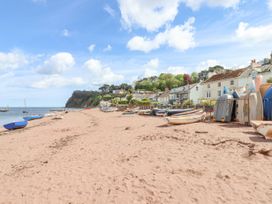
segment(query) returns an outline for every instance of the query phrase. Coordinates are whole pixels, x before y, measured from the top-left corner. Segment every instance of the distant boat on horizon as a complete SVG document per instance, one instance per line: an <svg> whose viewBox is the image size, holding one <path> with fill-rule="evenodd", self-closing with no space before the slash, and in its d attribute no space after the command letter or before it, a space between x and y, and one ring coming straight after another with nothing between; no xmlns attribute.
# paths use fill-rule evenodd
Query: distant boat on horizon
<svg viewBox="0 0 272 204"><path fill-rule="evenodd" d="M5 108L0 108L0 112L8 112L9 110L9 108L7 107Z"/></svg>

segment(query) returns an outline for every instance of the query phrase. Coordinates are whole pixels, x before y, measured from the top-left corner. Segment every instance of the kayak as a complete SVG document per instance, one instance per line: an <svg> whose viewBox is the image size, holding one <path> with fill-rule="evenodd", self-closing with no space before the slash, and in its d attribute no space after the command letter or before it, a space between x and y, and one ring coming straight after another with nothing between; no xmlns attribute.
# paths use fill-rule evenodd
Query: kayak
<svg viewBox="0 0 272 204"><path fill-rule="evenodd" d="M27 121L18 121L20 122L15 122L3 125L4 128L8 130L12 130L19 129L26 127L28 123Z"/></svg>
<svg viewBox="0 0 272 204"><path fill-rule="evenodd" d="M39 119L41 119L45 116L41 115L33 115L31 116L27 116L22 118L26 121L29 121Z"/></svg>

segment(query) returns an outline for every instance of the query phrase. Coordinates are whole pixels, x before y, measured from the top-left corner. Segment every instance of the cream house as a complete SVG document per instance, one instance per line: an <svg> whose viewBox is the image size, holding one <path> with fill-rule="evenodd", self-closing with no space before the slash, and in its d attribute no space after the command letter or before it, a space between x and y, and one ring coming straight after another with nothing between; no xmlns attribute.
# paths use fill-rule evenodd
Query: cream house
<svg viewBox="0 0 272 204"><path fill-rule="evenodd" d="M269 63L262 65L256 63L256 60L252 60L251 65L245 68L235 70L220 74L215 75L210 78L203 83L203 98L214 99L216 99L223 94L223 90L225 86L227 88L231 91L235 90L241 93L245 91L249 91L252 88L254 88L254 84L253 82L257 75L262 75L263 77L263 83L266 83L268 79L272 78L272 55L271 53L271 58Z"/></svg>

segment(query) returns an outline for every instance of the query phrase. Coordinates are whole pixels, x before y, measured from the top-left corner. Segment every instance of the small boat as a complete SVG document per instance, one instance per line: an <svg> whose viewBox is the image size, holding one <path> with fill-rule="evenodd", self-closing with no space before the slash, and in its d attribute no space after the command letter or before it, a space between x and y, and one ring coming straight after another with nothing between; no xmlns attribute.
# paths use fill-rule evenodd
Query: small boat
<svg viewBox="0 0 272 204"><path fill-rule="evenodd" d="M190 115L201 113L203 113L203 110L197 109L194 110L185 112L172 115L172 117L177 117L181 116Z"/></svg>
<svg viewBox="0 0 272 204"><path fill-rule="evenodd" d="M151 114L151 110L149 109L145 110L142 110L138 111L138 114L141 115L150 116Z"/></svg>
<svg viewBox="0 0 272 204"><path fill-rule="evenodd" d="M28 122L26 121L18 121L20 122L15 122L3 125L3 127L7 129L8 130L12 130L21 129L27 126Z"/></svg>
<svg viewBox="0 0 272 204"><path fill-rule="evenodd" d="M272 121L251 121L251 124L254 129L260 134L262 135L267 139L272 139Z"/></svg>
<svg viewBox="0 0 272 204"><path fill-rule="evenodd" d="M29 121L39 119L41 119L45 116L41 115L33 115L31 116L27 116L22 118L26 121Z"/></svg>
<svg viewBox="0 0 272 204"><path fill-rule="evenodd" d="M194 110L190 108L191 109L172 109L167 111L167 116L171 116L175 114L182 113Z"/></svg>
<svg viewBox="0 0 272 204"><path fill-rule="evenodd" d="M0 108L0 112L8 112L10 110L7 108Z"/></svg>
<svg viewBox="0 0 272 204"><path fill-rule="evenodd" d="M166 120L167 120L169 124L176 125L188 124L193 123L199 122L204 120L206 115L206 114L204 111L202 114L198 114L188 115L177 117L167 117Z"/></svg>

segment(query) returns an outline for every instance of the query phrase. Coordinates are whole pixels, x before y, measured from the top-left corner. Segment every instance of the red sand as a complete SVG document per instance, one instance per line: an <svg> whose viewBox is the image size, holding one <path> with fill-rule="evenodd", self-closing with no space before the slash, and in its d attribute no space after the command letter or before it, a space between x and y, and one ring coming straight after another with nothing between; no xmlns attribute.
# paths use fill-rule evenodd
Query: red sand
<svg viewBox="0 0 272 204"><path fill-rule="evenodd" d="M62 120L54 121L49 118L32 122L29 128L8 133L0 132L0 203L161 203L258 203L272 203L272 157L257 153L260 149L272 149L272 143L266 141L254 132L253 128L240 126L234 124L202 123L180 126L164 127L165 122L163 118L159 118L135 116L123 116L119 113L103 113L96 110L86 110L66 114Z"/></svg>

